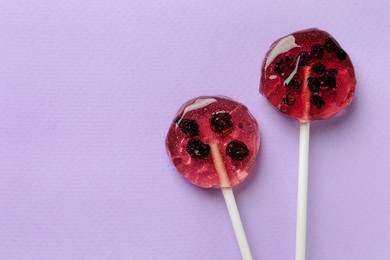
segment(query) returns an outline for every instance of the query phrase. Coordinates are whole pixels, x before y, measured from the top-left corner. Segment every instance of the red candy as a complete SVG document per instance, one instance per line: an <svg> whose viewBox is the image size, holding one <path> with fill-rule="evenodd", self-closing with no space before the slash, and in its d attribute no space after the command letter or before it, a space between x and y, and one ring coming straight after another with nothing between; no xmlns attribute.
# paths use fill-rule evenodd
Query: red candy
<svg viewBox="0 0 390 260"><path fill-rule="evenodd" d="M258 128L256 121L245 106L226 97L209 97L203 96L191 100L185 103L180 109L170 127L166 139L166 146L168 154L180 174L193 184L206 188L213 187L232 187L242 182L247 177L249 172L253 168L259 147L260 142ZM228 183L221 182L213 160L213 147L218 147L227 173Z"/></svg>
<svg viewBox="0 0 390 260"><path fill-rule="evenodd" d="M267 54L262 67L262 74L260 86L260 91L274 107L287 116L295 118L302 122L307 122L313 120L325 119L335 114L348 106L352 100L356 84L354 69L351 61L348 55L331 35L324 31L316 29L310 29L293 33L274 42Z"/></svg>

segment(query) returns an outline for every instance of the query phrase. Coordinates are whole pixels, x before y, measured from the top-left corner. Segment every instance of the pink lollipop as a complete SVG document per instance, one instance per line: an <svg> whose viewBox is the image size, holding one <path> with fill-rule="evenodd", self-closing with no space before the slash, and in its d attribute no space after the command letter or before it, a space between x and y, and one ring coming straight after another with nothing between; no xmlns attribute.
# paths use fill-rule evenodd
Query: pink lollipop
<svg viewBox="0 0 390 260"><path fill-rule="evenodd" d="M168 154L179 173L191 183L204 188L216 187L221 188L225 199L243 259L252 259L250 249L245 235L232 189L232 187L244 181L253 167L259 148L259 133L256 121L245 106L227 97L209 97L203 96L191 100L185 103L179 110L169 129L166 139L166 146Z"/></svg>
<svg viewBox="0 0 390 260"><path fill-rule="evenodd" d="M338 43L329 33L316 29L310 29L296 32L279 39L272 44L263 62L260 91L274 107L284 114L300 121L300 140L298 194L297 216L296 259L305 260L306 232L308 165L310 120L325 119L337 113L348 106L352 100L356 84L354 69L348 54L342 49Z"/></svg>

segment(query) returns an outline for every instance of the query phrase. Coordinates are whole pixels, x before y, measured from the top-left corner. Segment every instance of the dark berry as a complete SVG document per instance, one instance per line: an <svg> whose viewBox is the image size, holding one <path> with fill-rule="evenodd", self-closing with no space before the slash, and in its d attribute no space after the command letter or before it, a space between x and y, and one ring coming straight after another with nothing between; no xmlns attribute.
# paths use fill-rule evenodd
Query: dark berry
<svg viewBox="0 0 390 260"><path fill-rule="evenodd" d="M239 123L238 126L241 130L243 128L243 124L241 123Z"/></svg>
<svg viewBox="0 0 390 260"><path fill-rule="evenodd" d="M307 81L307 85L310 91L314 92L318 92L321 91L321 87L320 89L321 84L319 79L314 77L309 77Z"/></svg>
<svg viewBox="0 0 390 260"><path fill-rule="evenodd" d="M319 78L319 79L321 86L324 86L332 89L335 88L336 88L336 78L334 74L328 73L328 70L324 75Z"/></svg>
<svg viewBox="0 0 390 260"><path fill-rule="evenodd" d="M298 74L295 74L291 80L286 84L285 85L286 88L293 90L297 90L301 87L302 83L300 79L299 78Z"/></svg>
<svg viewBox="0 0 390 260"><path fill-rule="evenodd" d="M178 165L182 163L182 159L179 157L177 157L173 159L173 161L174 165Z"/></svg>
<svg viewBox="0 0 390 260"><path fill-rule="evenodd" d="M178 124L181 130L186 136L191 137L191 138L199 135L199 127L196 121L195 120L187 119L182 119L181 121L179 120Z"/></svg>
<svg viewBox="0 0 390 260"><path fill-rule="evenodd" d="M345 60L348 56L346 52L342 49L341 48L337 50L336 53L337 58L341 61Z"/></svg>
<svg viewBox="0 0 390 260"><path fill-rule="evenodd" d="M322 59L324 56L324 48L323 46L319 44L316 44L312 46L310 52L311 57L317 59Z"/></svg>
<svg viewBox="0 0 390 260"><path fill-rule="evenodd" d="M338 70L334 68L331 68L327 70L326 73L331 75L336 76L338 74Z"/></svg>
<svg viewBox="0 0 390 260"><path fill-rule="evenodd" d="M306 51L299 53L299 64L297 65L301 66L305 66L309 65L309 64L311 60L310 54Z"/></svg>
<svg viewBox="0 0 390 260"><path fill-rule="evenodd" d="M192 158L197 159L204 159L209 155L210 151L210 147L208 144L204 144L203 142L196 138L193 138L188 141L186 149Z"/></svg>
<svg viewBox="0 0 390 260"><path fill-rule="evenodd" d="M318 108L319 109L321 109L325 104L325 103L322 97L318 95L312 95L310 99L311 104L312 104Z"/></svg>
<svg viewBox="0 0 390 260"><path fill-rule="evenodd" d="M329 52L333 52L337 51L340 47L336 40L334 38L330 37L331 38L327 38L324 45L325 50Z"/></svg>
<svg viewBox="0 0 390 260"><path fill-rule="evenodd" d="M233 127L233 123L231 120L231 116L229 113L225 112L219 112L212 114L212 115L209 121L210 123L211 130L216 133L222 134L232 127Z"/></svg>
<svg viewBox="0 0 390 260"><path fill-rule="evenodd" d="M227 145L226 150L226 154L232 159L238 161L244 160L249 154L249 151L246 145L242 142L237 140L233 140Z"/></svg>
<svg viewBox="0 0 390 260"><path fill-rule="evenodd" d="M295 66L294 61L294 57L292 56L286 56L288 57L283 57L275 64L274 68L274 72L281 76L284 75L288 75L294 70Z"/></svg>
<svg viewBox="0 0 390 260"><path fill-rule="evenodd" d="M294 105L295 101L295 100L294 96L290 94L285 94L287 95L284 95L282 99L282 104L283 102L286 106L290 106Z"/></svg>
<svg viewBox="0 0 390 260"><path fill-rule="evenodd" d="M314 65L313 65L311 70L316 74L318 75L323 74L326 70L325 64L324 66L322 63L318 63Z"/></svg>

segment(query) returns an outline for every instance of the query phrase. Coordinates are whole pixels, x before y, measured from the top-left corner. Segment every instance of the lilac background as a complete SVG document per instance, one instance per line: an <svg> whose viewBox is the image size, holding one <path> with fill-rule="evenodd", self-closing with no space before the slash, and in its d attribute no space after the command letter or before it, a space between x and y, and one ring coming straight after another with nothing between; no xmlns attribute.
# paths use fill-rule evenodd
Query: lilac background
<svg viewBox="0 0 390 260"><path fill-rule="evenodd" d="M295 247L295 225L299 124L278 114L257 92L262 59L272 41L293 31L316 26L332 33L349 53L355 65L358 85L354 101L349 109L334 118L313 124L311 137L309 205L308 210L308 259L390 259L390 182L389 161L390 141L389 100L390 40L390 1L285 1L277 0L255 1L68 1L0 1L0 259L239 259L240 255L221 193L217 190L203 190L191 185L178 175L165 153L164 140L171 118L184 101L199 95L225 94L247 105L260 124L262 136L261 149L254 175L234 191L255 259L293 259Z"/></svg>

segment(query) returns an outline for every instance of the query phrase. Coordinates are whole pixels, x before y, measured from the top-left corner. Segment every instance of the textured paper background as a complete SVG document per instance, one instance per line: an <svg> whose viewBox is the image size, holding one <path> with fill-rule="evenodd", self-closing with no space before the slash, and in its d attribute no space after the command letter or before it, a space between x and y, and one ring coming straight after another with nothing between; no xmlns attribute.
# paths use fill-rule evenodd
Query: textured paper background
<svg viewBox="0 0 390 260"><path fill-rule="evenodd" d="M388 76L390 72L389 1L283 1L277 0L255 1L48 1L14 1L0 2L0 259L241 259L221 193L217 190L203 190L189 184L177 173L166 156L164 140L171 119L182 103L198 95L225 94L247 105L260 124L262 137L261 150L253 176L234 191L255 259L293 259L295 246L295 223L299 125L277 113L258 92L260 64L269 46L276 38L301 29L317 27L331 32L348 52L355 64L358 86L354 101L349 109L335 118L312 124L311 140L307 251L307 259L326 260L343 260L390 259L390 221L389 120L390 88Z"/></svg>

